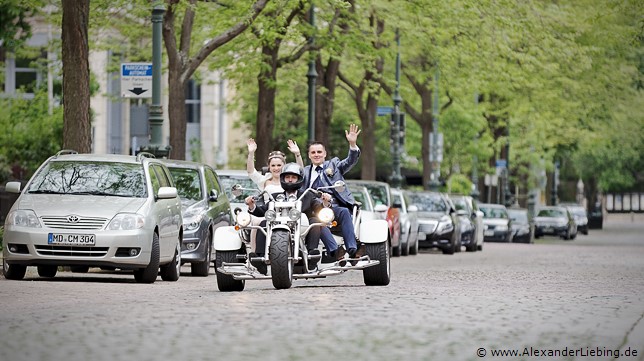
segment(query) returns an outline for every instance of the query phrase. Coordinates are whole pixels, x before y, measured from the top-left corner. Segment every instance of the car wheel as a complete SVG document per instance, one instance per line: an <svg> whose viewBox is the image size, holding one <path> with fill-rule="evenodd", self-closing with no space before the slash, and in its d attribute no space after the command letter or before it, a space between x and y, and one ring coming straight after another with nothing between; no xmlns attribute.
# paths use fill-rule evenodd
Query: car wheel
<svg viewBox="0 0 644 361"><path fill-rule="evenodd" d="M57 272L57 266L47 265L40 265L38 266L37 267L38 274L41 278L42 277L52 278L56 276Z"/></svg>
<svg viewBox="0 0 644 361"><path fill-rule="evenodd" d="M410 249L409 238L410 232L409 230L405 233L405 237L401 232L401 255L404 256L408 256L409 254ZM402 242L404 238L406 242L402 243Z"/></svg>
<svg viewBox="0 0 644 361"><path fill-rule="evenodd" d="M215 255L215 272L217 281L218 289L222 292L243 291L245 284L245 280L235 280L233 276L221 273L217 270L225 263L238 263L237 254L239 253L236 251L217 251Z"/></svg>
<svg viewBox="0 0 644 361"><path fill-rule="evenodd" d="M466 252L476 252L478 248L474 238L473 235L469 243L466 247Z"/></svg>
<svg viewBox="0 0 644 361"><path fill-rule="evenodd" d="M455 253L456 245L454 240L452 240L446 247L442 248L442 252L443 254L452 255Z"/></svg>
<svg viewBox="0 0 644 361"><path fill-rule="evenodd" d="M410 252L409 250L410 255L417 255L418 253L419 247L419 243L417 237L415 239L412 247L410 247Z"/></svg>
<svg viewBox="0 0 644 361"><path fill-rule="evenodd" d="M6 260L3 257L3 271L5 279L14 280L22 280L26 273L27 266L13 264L15 265L8 264Z"/></svg>
<svg viewBox="0 0 644 361"><path fill-rule="evenodd" d="M159 235L155 232L153 236L151 251L150 261L147 267L135 270L134 273L135 280L140 283L154 283L158 275L159 267L160 250L159 249Z"/></svg>
<svg viewBox="0 0 644 361"><path fill-rule="evenodd" d="M207 277L209 273L210 266L211 260L211 242L210 231L208 230L205 235L204 240L206 243L206 247L205 245L206 250L205 261L201 262L195 262L191 263L191 275L201 277Z"/></svg>
<svg viewBox="0 0 644 361"><path fill-rule="evenodd" d="M363 270L363 279L366 286L384 286L390 284L390 264L389 241L379 243L371 244L366 244L366 252L370 259L379 261L380 263L374 266L368 267Z"/></svg>
<svg viewBox="0 0 644 361"><path fill-rule="evenodd" d="M161 266L160 272L162 280L167 281L176 281L180 278L181 258L181 254L180 243L178 242L176 246L174 255L171 261L167 264Z"/></svg>

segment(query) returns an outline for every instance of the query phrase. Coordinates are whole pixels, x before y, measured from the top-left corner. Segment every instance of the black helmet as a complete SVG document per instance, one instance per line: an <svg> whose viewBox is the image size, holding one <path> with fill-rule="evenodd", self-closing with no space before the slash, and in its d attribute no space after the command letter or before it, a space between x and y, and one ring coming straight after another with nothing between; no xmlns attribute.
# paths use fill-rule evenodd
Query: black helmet
<svg viewBox="0 0 644 361"><path fill-rule="evenodd" d="M294 191L300 189L302 185L304 180L303 173L303 169L296 163L288 163L283 166L282 171L280 175L280 181L282 188L286 191ZM284 177L288 174L298 176L298 180L294 183L286 183Z"/></svg>

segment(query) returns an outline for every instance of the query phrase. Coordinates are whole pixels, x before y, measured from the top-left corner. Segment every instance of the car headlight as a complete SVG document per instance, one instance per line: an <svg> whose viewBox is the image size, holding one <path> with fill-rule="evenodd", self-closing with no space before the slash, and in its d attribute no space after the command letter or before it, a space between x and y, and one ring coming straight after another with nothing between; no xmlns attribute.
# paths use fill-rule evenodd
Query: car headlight
<svg viewBox="0 0 644 361"><path fill-rule="evenodd" d="M244 211L237 213L236 220L237 224L242 227L245 227L249 225L251 221L251 217L249 213L245 211Z"/></svg>
<svg viewBox="0 0 644 361"><path fill-rule="evenodd" d="M187 231L191 231L197 229L198 229L201 224L203 218L203 214L199 213L200 214L188 214L184 215L183 220L184 230Z"/></svg>
<svg viewBox="0 0 644 361"><path fill-rule="evenodd" d="M110 222L107 227L108 230L130 230L139 229L143 228L145 224L145 220L143 216L138 214L126 213L120 213L115 216Z"/></svg>
<svg viewBox="0 0 644 361"><path fill-rule="evenodd" d="M294 208L291 208L288 213L288 217L293 221L299 220L301 215L301 213L298 209Z"/></svg>
<svg viewBox="0 0 644 361"><path fill-rule="evenodd" d="M331 208L322 208L318 214L320 221L324 223L328 223L332 222L334 218L334 214Z"/></svg>
<svg viewBox="0 0 644 361"><path fill-rule="evenodd" d="M32 210L14 210L8 214L5 224L7 226L11 225L13 226L17 226L33 228L41 228L41 226L37 216Z"/></svg>
<svg viewBox="0 0 644 361"><path fill-rule="evenodd" d="M449 231L453 230L454 226L452 221L450 217L448 216L443 216L439 221L437 228L437 232L442 232Z"/></svg>

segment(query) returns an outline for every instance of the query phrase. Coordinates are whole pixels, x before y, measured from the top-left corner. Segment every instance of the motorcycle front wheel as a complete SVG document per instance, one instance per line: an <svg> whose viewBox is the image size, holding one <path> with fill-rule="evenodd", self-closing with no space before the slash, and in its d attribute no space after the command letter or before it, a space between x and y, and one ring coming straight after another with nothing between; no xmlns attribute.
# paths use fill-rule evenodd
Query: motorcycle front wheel
<svg viewBox="0 0 644 361"><path fill-rule="evenodd" d="M290 242L290 235L288 231L281 229L273 230L269 249L269 253L271 268L272 283L276 289L287 289L291 287L293 278L293 265L292 248Z"/></svg>

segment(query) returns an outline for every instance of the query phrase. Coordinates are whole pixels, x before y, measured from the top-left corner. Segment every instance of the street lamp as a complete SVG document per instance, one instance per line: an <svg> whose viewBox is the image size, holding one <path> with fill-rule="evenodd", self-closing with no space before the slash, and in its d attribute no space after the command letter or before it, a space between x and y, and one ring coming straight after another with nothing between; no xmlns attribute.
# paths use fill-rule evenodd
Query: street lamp
<svg viewBox="0 0 644 361"><path fill-rule="evenodd" d="M317 75L315 64L315 51L312 49L315 41L315 36L312 34L308 40L311 47L309 58L309 63L307 75L308 81L308 136L309 144L315 140L315 109L316 81ZM309 12L310 23L312 30L315 29L315 7L312 3Z"/></svg>
<svg viewBox="0 0 644 361"><path fill-rule="evenodd" d="M391 183L394 188L400 188L402 184L401 165L401 118L400 105L402 101L399 90L400 86L400 41L399 30L397 27L396 32L396 40L398 48L396 59L396 69L395 73L396 81L396 85L393 96L394 107L392 117L393 122L392 126L393 130L393 135L392 139L393 145L393 158Z"/></svg>
<svg viewBox="0 0 644 361"><path fill-rule="evenodd" d="M153 5L152 14L152 33L153 39L152 56L152 101L149 112L150 143L143 151L153 154L158 158L168 157L171 147L167 146L161 149L162 140L163 111L161 101L162 53L162 28L163 16L166 10L163 3L158 2Z"/></svg>
<svg viewBox="0 0 644 361"><path fill-rule="evenodd" d="M433 130L432 135L432 146L430 150L433 156L431 158L432 160L431 165L432 169L429 187L431 191L438 191L440 184L439 178L440 178L439 144L439 138L438 129L439 121L438 117L439 111L439 71L437 66L434 82L435 84L433 108L433 122L432 126Z"/></svg>

